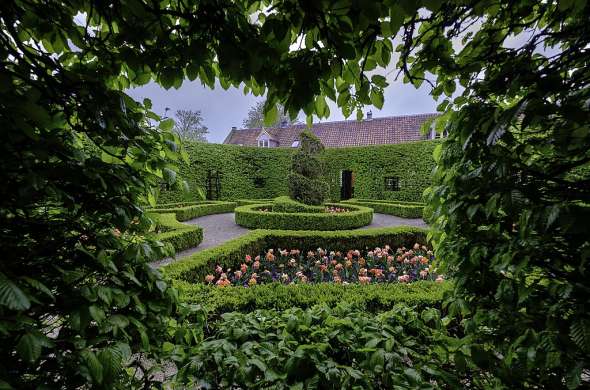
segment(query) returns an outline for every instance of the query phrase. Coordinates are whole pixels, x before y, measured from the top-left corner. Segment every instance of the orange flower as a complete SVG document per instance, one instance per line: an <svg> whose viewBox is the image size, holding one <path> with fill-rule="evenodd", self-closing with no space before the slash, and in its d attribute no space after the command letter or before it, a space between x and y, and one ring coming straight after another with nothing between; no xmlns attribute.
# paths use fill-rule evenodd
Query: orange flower
<svg viewBox="0 0 590 390"><path fill-rule="evenodd" d="M366 260L365 259L361 257L362 258L359 258L358 262L360 266L365 266L366 262Z"/></svg>
<svg viewBox="0 0 590 390"><path fill-rule="evenodd" d="M359 276L359 283L362 284L369 284L371 281L371 277L365 276Z"/></svg>
<svg viewBox="0 0 590 390"><path fill-rule="evenodd" d="M352 262L351 260L347 260L345 263L346 268L351 268L352 266Z"/></svg>
<svg viewBox="0 0 590 390"><path fill-rule="evenodd" d="M359 271L359 275L364 276L368 275L367 274L367 269L365 268L361 268Z"/></svg>
<svg viewBox="0 0 590 390"><path fill-rule="evenodd" d="M338 270L342 270L343 267L342 264L338 263L335 265L335 269Z"/></svg>

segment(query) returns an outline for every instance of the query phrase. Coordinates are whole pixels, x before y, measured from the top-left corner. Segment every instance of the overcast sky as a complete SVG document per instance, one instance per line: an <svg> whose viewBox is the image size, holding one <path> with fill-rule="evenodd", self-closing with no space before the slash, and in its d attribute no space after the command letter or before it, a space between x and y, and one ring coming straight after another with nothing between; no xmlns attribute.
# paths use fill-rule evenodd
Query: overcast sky
<svg viewBox="0 0 590 390"><path fill-rule="evenodd" d="M147 97L153 101L153 111L163 116L166 107L170 108L169 117L178 109L193 110L201 110L205 126L209 128L208 141L214 143L222 143L232 126L242 128L242 121L246 118L249 108L262 98L251 95L244 95L241 89L231 88L224 91L218 84L214 90L202 86L198 79L193 82L186 80L180 89L172 89L166 90L155 83L151 83L139 88L127 91L133 98L140 101ZM418 91L412 86L398 81L394 82L392 74L388 78L391 85L385 90L385 100L383 108L379 110L371 106L367 106L364 111L372 110L374 118L386 116L436 112L437 104L429 94L429 87L425 82ZM331 117L322 121L343 120L343 115L333 102L330 106ZM299 119L304 121L305 117L302 112ZM347 119L356 119L355 113Z"/></svg>

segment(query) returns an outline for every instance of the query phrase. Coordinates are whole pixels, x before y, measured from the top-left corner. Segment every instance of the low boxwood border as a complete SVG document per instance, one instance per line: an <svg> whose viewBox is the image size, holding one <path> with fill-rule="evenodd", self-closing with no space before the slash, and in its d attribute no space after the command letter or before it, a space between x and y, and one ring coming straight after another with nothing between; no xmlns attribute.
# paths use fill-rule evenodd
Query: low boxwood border
<svg viewBox="0 0 590 390"><path fill-rule="evenodd" d="M173 213L160 214L156 213L149 213L150 218L156 222L156 229L160 232L155 235L156 239L164 243L169 243L174 247L175 251L179 251L197 246L203 241L203 229L196 225L189 225L181 223L176 219L176 215Z"/></svg>
<svg viewBox="0 0 590 390"><path fill-rule="evenodd" d="M270 203L274 200L270 198L266 198L264 199L238 199L234 201L237 203L237 206L251 205L258 204L265 204Z"/></svg>
<svg viewBox="0 0 590 390"><path fill-rule="evenodd" d="M422 218L423 214L424 204L414 202L408 203L394 201L372 200L350 199L342 202L343 204L350 205L350 204L355 205L369 207L373 209L377 213L392 215L404 218Z"/></svg>
<svg viewBox="0 0 590 390"><path fill-rule="evenodd" d="M325 206L319 206L307 205L289 198L288 196L281 196L274 199L272 208L273 212L296 213L320 213L325 211Z"/></svg>
<svg viewBox="0 0 590 390"><path fill-rule="evenodd" d="M307 250L320 247L329 250L342 250L355 249L364 250L383 246L387 244L394 248L405 246L409 247L415 243L426 244L427 229L405 226L349 231L302 231L280 230L255 230L241 237L229 241L217 247L203 250L164 267L162 269L167 278L192 282L202 282L204 278L217 263L225 267L235 267L241 263L246 255L257 254L269 248L281 248Z"/></svg>
<svg viewBox="0 0 590 390"><path fill-rule="evenodd" d="M156 213L174 213L178 221L184 221L207 215L233 212L237 205L237 202L215 201L208 202L199 202L199 203L181 207L169 207L148 209L148 211Z"/></svg>
<svg viewBox="0 0 590 390"><path fill-rule="evenodd" d="M344 207L352 211L340 213L291 213L268 211L259 211L258 209L263 208L272 209L272 204L260 204L240 206L235 209L235 222L241 226L252 229L270 229L293 230L347 230L365 226L371 223L373 216L373 210L367 207L355 205L335 204L326 204L330 206Z"/></svg>
<svg viewBox="0 0 590 390"><path fill-rule="evenodd" d="M442 300L445 293L453 288L450 282L438 283L431 281L420 281L409 284L379 284L363 285L355 284L347 285L323 283L319 284L305 284L285 285L276 283L253 286L248 288L238 287L227 287L223 288L199 283L191 283L184 281L175 281L174 285L179 291L181 301L192 304L202 304L212 317L232 311L248 312L258 309L268 309L283 310L294 307L308 308L318 304L323 304L333 307L339 304L348 304L363 310L375 312L391 309L396 303L404 303L422 308L429 306L438 306Z"/></svg>

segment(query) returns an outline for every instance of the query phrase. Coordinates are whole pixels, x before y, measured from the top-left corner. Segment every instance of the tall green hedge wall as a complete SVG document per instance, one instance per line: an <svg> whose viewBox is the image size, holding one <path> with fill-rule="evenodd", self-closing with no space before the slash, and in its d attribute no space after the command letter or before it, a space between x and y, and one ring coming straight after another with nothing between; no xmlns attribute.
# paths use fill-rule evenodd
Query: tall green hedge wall
<svg viewBox="0 0 590 390"><path fill-rule="evenodd" d="M171 202L197 198L196 188L206 189L208 171L219 172L220 184L220 200L271 198L288 194L287 177L289 173L294 149L288 148L261 148L219 144L187 143L186 148L190 158L190 164L179 166L179 175L189 183L189 194L184 194L179 191L162 191L159 202ZM420 201L424 187L430 185L430 175L434 164L432 153L438 141L421 141L402 144L341 148L327 148L324 155L325 163L325 178L330 186L330 199L334 201L340 200L340 176L342 170L351 170L354 174L354 197L359 198L402 200L407 201ZM399 177L400 191L385 191L385 177Z"/></svg>

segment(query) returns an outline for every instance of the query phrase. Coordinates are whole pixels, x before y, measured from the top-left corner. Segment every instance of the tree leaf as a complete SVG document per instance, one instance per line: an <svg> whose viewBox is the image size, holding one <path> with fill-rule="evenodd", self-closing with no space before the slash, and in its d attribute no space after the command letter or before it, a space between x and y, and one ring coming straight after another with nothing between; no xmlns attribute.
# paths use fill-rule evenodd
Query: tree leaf
<svg viewBox="0 0 590 390"><path fill-rule="evenodd" d="M0 272L0 304L7 307L12 310L26 310L30 308L31 304L30 300L27 296L17 285L7 278L4 274Z"/></svg>

